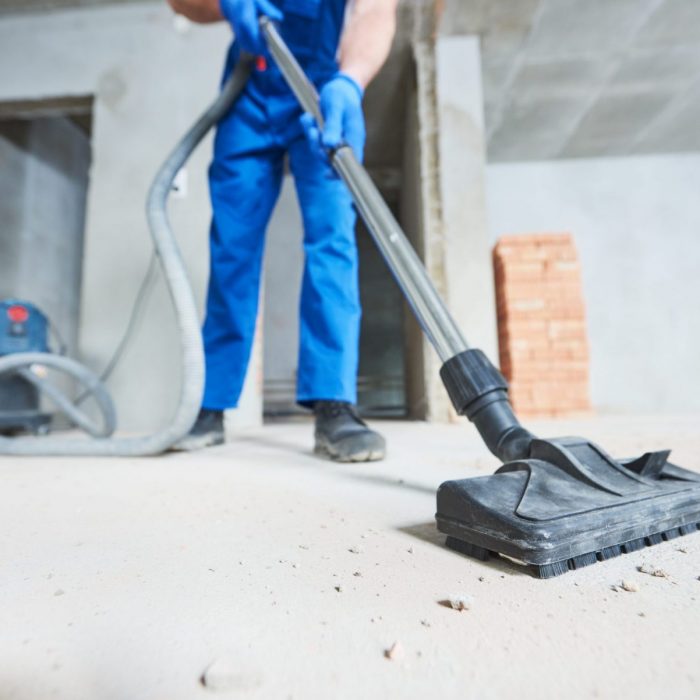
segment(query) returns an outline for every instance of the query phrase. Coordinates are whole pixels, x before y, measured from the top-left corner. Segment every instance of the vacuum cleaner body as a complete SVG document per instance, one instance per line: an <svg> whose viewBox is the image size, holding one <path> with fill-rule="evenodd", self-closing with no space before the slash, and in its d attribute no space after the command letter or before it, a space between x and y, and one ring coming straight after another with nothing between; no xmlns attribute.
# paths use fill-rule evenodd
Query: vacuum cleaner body
<svg viewBox="0 0 700 700"><path fill-rule="evenodd" d="M0 302L0 357L27 352L48 352L48 322L46 316L35 306L28 302L16 299L7 299ZM52 416L40 410L40 398L38 389L23 377L16 374L0 377L0 433L30 432L36 434L47 433Z"/></svg>

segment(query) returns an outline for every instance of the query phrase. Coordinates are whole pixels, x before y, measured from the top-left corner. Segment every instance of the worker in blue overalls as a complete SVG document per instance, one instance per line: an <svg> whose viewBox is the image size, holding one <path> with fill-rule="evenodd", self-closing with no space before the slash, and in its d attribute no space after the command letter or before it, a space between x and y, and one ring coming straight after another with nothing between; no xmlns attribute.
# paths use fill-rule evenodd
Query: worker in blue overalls
<svg viewBox="0 0 700 700"><path fill-rule="evenodd" d="M397 0L168 0L175 11L198 23L227 19L237 37L228 54L224 78L229 75L243 50L258 57L253 74L233 109L218 126L209 178L213 212L210 238L211 266L203 333L206 359L206 382L202 408L191 433L178 445L182 449L194 449L224 442L223 410L237 405L250 356L257 314L265 231L280 190L287 155L303 216L305 265L301 293L297 401L315 412L315 452L340 461L380 460L385 454L384 438L361 421L355 408L360 318L357 251L354 233L356 215L348 189L333 171L324 152L346 142L361 159L366 133L361 105L364 89L386 60L395 31ZM305 115L268 54L257 20L262 13L277 22L282 36L318 90L325 124L321 133L311 115Z"/></svg>

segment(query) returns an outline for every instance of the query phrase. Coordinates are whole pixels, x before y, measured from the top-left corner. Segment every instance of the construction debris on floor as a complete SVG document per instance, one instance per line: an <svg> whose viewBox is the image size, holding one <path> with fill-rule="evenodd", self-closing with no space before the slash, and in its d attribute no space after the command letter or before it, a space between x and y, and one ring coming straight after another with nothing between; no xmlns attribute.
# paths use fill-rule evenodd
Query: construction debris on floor
<svg viewBox="0 0 700 700"><path fill-rule="evenodd" d="M389 459L379 464L338 465L313 457L308 424L275 424L237 436L232 442L205 452L150 459L0 459L0 535L2 542L0 673L3 700L124 698L181 700L208 696L260 698L561 698L692 698L700 696L700 674L694 650L700 625L700 533L623 556L550 580L536 580L505 559L480 562L448 550L434 525L435 489L445 479L490 473L496 466L470 425L438 426L395 422L380 425L388 437ZM623 455L673 445L678 463L700 470L698 417L681 418L609 418L533 425L538 434L585 434Z"/></svg>

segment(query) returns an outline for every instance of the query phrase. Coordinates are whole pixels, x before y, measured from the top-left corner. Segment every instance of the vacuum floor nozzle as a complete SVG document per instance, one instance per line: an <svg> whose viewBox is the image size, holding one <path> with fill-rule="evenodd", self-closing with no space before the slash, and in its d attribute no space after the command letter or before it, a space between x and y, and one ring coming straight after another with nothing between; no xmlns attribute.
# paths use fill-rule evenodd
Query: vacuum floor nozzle
<svg viewBox="0 0 700 700"><path fill-rule="evenodd" d="M550 440L532 440L529 458L506 463L494 475L444 482L438 491L436 517L439 530L448 535L446 546L483 561L499 553L525 564L536 577L547 578L700 530L700 475L668 463L669 451L651 452L632 460L615 460L596 445L582 438L559 438Z"/></svg>

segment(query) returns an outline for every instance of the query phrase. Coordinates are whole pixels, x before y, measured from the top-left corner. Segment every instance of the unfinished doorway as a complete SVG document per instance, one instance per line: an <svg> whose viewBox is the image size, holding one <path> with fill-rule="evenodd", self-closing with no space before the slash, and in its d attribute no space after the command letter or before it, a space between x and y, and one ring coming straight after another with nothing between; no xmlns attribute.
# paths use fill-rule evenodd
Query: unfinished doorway
<svg viewBox="0 0 700 700"><path fill-rule="evenodd" d="M358 378L358 404L362 414L371 417L403 418L410 414L420 417L408 404L415 403L413 381L409 392L409 378L418 362L418 354L409 350L417 343L408 337L415 330L407 320L408 311L399 288L361 219L356 230L360 262L360 289L363 312L360 341L360 360ZM268 230L263 299L263 400L265 416L291 415L302 411L295 402L298 337L298 310L303 262L301 221L291 176L286 176L279 201ZM387 62L368 89L364 103L367 129L365 166L388 205L402 224L407 224L405 212L413 219L418 203L406 207L405 199L415 200L417 167L404 168L406 156L405 139L407 124L412 121L406 112L416 109L411 90L413 63L410 49L404 38L399 37Z"/></svg>
<svg viewBox="0 0 700 700"><path fill-rule="evenodd" d="M60 100L0 103L0 186L4 195L0 198L0 298L16 298L33 303L47 315L69 354L76 351L78 326L85 212L90 162L91 98L71 98Z"/></svg>

